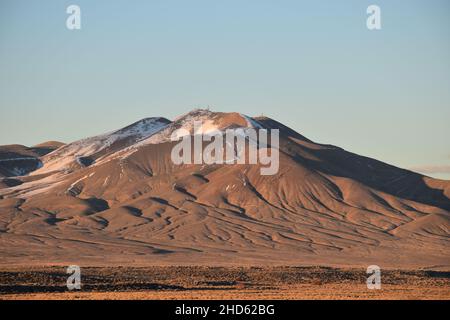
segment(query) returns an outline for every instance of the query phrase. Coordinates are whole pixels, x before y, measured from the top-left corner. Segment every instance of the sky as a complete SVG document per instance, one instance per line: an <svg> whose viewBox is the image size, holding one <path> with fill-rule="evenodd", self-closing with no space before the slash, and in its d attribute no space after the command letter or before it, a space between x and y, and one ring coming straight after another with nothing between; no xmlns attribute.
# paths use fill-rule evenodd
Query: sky
<svg viewBox="0 0 450 320"><path fill-rule="evenodd" d="M264 114L281 122L316 142L330 144L404 168L410 168L434 177L450 179L450 1L446 0L340 0L308 1L292 0L183 0L94 0L0 0L0 144L18 144L32 145L49 140L68 142L120 128L145 117L162 116L171 119L194 108L210 106L213 111L236 111L252 116ZM366 27L367 7L373 3L381 8L381 30L370 30ZM66 8L73 3L81 8L81 30L68 30Z"/></svg>

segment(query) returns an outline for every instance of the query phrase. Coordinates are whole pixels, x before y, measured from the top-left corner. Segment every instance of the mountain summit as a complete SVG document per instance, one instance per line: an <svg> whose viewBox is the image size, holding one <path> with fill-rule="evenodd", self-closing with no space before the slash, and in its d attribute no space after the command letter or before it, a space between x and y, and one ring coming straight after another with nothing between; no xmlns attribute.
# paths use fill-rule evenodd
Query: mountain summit
<svg viewBox="0 0 450 320"><path fill-rule="evenodd" d="M172 121L160 117L144 119L120 130L70 143L38 158L41 164L24 171L7 171L9 176L0 179L0 233L2 264L76 263L87 265L118 265L129 263L137 265L186 264L230 265L264 264L366 266L375 264L386 267L412 267L449 266L448 252L450 221L450 181L437 180L344 150L338 147L316 143L275 120L265 117L252 118L241 114L195 110ZM193 121L203 121L202 133L221 132L232 128L278 129L280 133L280 147L279 172L272 176L261 176L258 164L191 164L175 165L169 156L175 144L170 138L174 131L182 128L195 136Z"/></svg>

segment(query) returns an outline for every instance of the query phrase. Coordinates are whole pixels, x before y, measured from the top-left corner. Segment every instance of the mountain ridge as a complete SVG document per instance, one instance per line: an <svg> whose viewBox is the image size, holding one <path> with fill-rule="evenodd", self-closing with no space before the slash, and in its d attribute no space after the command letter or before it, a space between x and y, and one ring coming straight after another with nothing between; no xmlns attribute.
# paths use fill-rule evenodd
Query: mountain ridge
<svg viewBox="0 0 450 320"><path fill-rule="evenodd" d="M450 181L434 179L329 145L316 143L278 122L266 117L251 118L238 113L218 113L207 110L195 110L172 121L159 119L157 127L150 126L143 135L114 140L110 149L88 140L88 147L79 152L77 144L68 144L43 157L43 166L28 176L16 177L17 185L0 185L0 240L5 264L22 263L25 256L33 263L47 262L60 263L77 260L91 265L132 263L136 265L157 264L217 264L368 265L373 263L391 267L412 267L449 266L449 239ZM224 131L228 128L260 128L280 130L280 170L275 176L261 176L258 164L174 165L170 159L171 150L176 143L169 138L176 129L183 128L195 135L192 124L196 120L204 120L206 132ZM81 154L94 161L82 165L75 158ZM60 152L75 146L76 152ZM100 141L108 141L109 136L100 135ZM47 162L56 165L46 167Z"/></svg>

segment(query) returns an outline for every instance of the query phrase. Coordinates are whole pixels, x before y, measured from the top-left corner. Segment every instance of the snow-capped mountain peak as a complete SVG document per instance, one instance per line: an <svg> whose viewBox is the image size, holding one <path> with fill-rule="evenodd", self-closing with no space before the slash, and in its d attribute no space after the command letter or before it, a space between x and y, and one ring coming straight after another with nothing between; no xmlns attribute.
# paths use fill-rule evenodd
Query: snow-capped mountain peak
<svg viewBox="0 0 450 320"><path fill-rule="evenodd" d="M170 141L173 133L180 130L193 135L200 134L212 134L218 132L223 132L227 129L236 128L262 128L262 125L252 118L236 112L229 113L215 112L205 109L196 109L192 111L176 118L171 124L156 134L146 139L144 139L136 145L136 147L149 144L156 144Z"/></svg>

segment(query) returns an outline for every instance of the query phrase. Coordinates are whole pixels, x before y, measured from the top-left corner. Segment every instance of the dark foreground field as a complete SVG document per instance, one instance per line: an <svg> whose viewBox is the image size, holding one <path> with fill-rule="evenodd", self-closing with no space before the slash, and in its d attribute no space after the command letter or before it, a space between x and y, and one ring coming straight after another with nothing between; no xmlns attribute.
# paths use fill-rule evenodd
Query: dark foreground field
<svg viewBox="0 0 450 320"><path fill-rule="evenodd" d="M382 272L382 288L378 290L367 290L365 270L316 267L230 267L156 267L134 268L125 267L103 268L81 268L82 289L71 293L66 286L67 275L65 267L45 267L47 268L6 269L0 270L0 299L450 299L450 272L438 271L410 271L388 270Z"/></svg>

